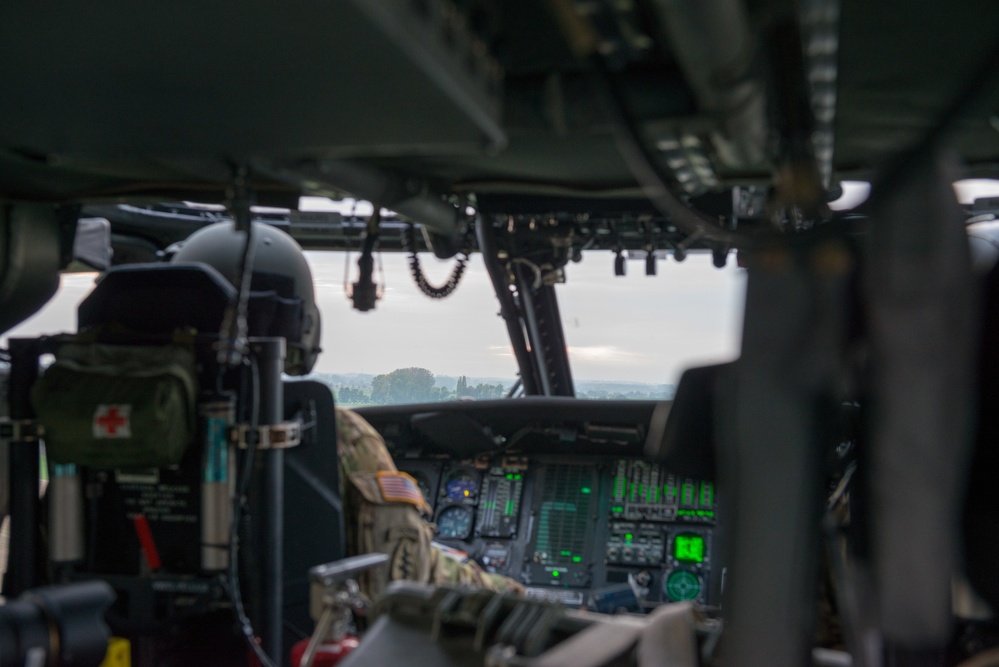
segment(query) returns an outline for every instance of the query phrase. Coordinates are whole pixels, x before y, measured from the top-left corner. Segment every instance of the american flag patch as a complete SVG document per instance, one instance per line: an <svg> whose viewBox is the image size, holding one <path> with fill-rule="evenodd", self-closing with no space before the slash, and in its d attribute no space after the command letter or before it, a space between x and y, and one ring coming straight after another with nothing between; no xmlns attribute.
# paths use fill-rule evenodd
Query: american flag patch
<svg viewBox="0 0 999 667"><path fill-rule="evenodd" d="M425 503L424 499L416 481L408 474L401 472L395 472L379 471L376 476L384 500L392 502L405 502L422 509Z"/></svg>

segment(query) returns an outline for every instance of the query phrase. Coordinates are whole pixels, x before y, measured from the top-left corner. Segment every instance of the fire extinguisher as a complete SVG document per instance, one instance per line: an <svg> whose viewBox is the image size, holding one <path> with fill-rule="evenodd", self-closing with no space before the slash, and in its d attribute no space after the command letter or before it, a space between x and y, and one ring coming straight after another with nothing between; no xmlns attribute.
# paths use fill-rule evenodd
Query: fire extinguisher
<svg viewBox="0 0 999 667"><path fill-rule="evenodd" d="M332 667L336 665L353 650L358 647L359 641L357 637L350 635L346 635L338 640L319 643L311 656L306 656L311 639L304 639L291 646L291 665L298 667ZM306 657L312 658L308 661L304 661Z"/></svg>

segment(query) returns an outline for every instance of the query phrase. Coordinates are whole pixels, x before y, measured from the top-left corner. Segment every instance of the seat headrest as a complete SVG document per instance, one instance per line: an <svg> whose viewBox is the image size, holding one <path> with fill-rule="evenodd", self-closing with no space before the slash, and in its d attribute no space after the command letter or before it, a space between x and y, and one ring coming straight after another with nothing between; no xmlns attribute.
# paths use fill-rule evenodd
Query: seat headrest
<svg viewBox="0 0 999 667"><path fill-rule="evenodd" d="M135 332L152 334L169 333L180 328L192 328L200 332L218 332L227 306L235 297L235 288L214 269L201 263L175 264L152 263L119 266L111 269L103 275L90 295L85 298L78 307L78 329L115 324Z"/></svg>

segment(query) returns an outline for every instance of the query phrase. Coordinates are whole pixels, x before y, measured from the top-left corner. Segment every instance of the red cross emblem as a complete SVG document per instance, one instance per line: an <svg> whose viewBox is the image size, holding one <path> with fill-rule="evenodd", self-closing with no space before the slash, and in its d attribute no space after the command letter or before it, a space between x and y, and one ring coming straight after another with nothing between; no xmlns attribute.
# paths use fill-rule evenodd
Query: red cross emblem
<svg viewBox="0 0 999 667"><path fill-rule="evenodd" d="M132 406L127 404L103 404L96 407L93 420L93 437L97 439L120 438L131 438L130 415Z"/></svg>

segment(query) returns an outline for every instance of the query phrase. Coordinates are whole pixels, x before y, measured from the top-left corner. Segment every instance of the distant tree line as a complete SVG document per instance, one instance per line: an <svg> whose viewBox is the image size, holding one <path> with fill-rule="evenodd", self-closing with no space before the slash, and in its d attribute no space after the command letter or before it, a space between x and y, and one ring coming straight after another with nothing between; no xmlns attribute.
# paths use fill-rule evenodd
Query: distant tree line
<svg viewBox="0 0 999 667"><path fill-rule="evenodd" d="M662 400L666 397L661 393L631 391L625 392L591 391L579 391L575 393L577 398L588 399L617 400Z"/></svg>
<svg viewBox="0 0 999 667"><path fill-rule="evenodd" d="M505 396L509 388L501 383L470 383L468 377L463 375L458 378L454 389L437 385L437 380L432 372L423 368L409 367L372 377L369 385L361 386L354 384L336 383L330 378L324 379L334 391L337 403L341 405L382 405L406 403L436 402L463 399L497 399ZM623 400L659 400L672 397L674 386L668 385L648 391L616 391L602 387L582 389L577 387L576 396L586 399Z"/></svg>
<svg viewBox="0 0 999 667"><path fill-rule="evenodd" d="M470 385L466 376L459 377L456 388L452 391L446 387L436 386L435 376L427 369L411 367L397 370L373 377L369 389L360 387L338 386L333 387L337 402L342 405L381 405L407 403L436 402L465 398L482 399L501 398L506 394L502 384L484 384Z"/></svg>
<svg viewBox="0 0 999 667"><path fill-rule="evenodd" d="M505 397L505 391L502 384L494 384L496 385L482 383L472 386L468 383L466 376L461 376L458 380L455 393L455 397L460 398L489 399Z"/></svg>

